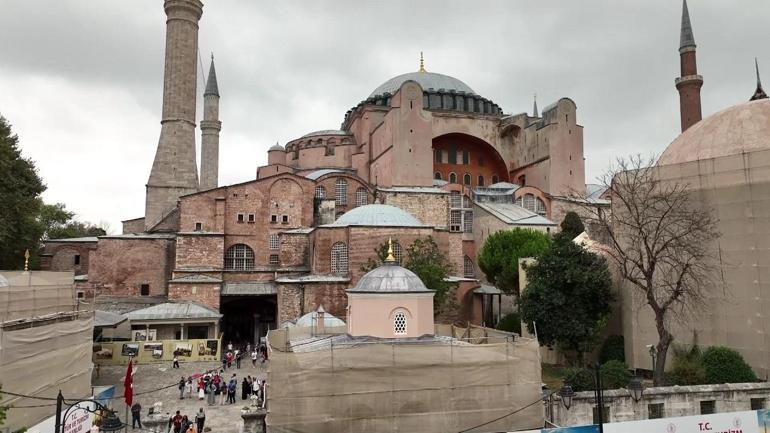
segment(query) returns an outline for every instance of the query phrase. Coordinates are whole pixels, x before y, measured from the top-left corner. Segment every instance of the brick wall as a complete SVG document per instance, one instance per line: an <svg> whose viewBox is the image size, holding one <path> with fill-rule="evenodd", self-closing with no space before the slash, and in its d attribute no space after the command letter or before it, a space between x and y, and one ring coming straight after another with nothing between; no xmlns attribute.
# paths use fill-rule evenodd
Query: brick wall
<svg viewBox="0 0 770 433"><path fill-rule="evenodd" d="M301 291L297 285L289 284L279 284L277 289L278 293L277 300L277 307L278 313L277 322L279 325L288 320L295 320L300 317L301 307Z"/></svg>
<svg viewBox="0 0 770 433"><path fill-rule="evenodd" d="M43 260L41 260L41 269L53 271L74 271L76 275L84 275L89 273L89 256L91 251L95 251L97 247L97 242L49 242L45 244L43 252ZM75 255L79 255L80 264L76 265L75 261Z"/></svg>
<svg viewBox="0 0 770 433"><path fill-rule="evenodd" d="M169 283L168 296L169 300L182 300L195 302L219 310L220 300L220 283Z"/></svg>
<svg viewBox="0 0 770 433"><path fill-rule="evenodd" d="M308 234L300 233L284 233L280 235L280 260L281 266L304 266L308 265L309 249L309 245Z"/></svg>
<svg viewBox="0 0 770 433"><path fill-rule="evenodd" d="M220 235L212 235L192 233L177 234L176 245L176 268L210 268L221 269L223 266L224 254L224 236Z"/></svg>
<svg viewBox="0 0 770 433"><path fill-rule="evenodd" d="M94 289L96 294L104 294L128 296L140 296L140 284L150 284L150 295L167 295L167 281L170 279L174 261L175 249L175 239L160 238L144 239L100 238L98 245L98 249L92 253L90 258L88 282Z"/></svg>

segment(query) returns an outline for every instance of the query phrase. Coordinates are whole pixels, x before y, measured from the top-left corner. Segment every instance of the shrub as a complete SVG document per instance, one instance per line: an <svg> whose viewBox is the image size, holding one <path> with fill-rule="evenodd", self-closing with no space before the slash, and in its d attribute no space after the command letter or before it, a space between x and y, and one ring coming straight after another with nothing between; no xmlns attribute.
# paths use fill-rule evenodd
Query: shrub
<svg viewBox="0 0 770 433"><path fill-rule="evenodd" d="M611 335L604 341L600 350L599 359L602 364L609 362L607 361L615 360L625 362L624 341L624 337L620 335Z"/></svg>
<svg viewBox="0 0 770 433"><path fill-rule="evenodd" d="M612 360L601 366L601 373L603 389L611 389L626 388L631 378L631 374L624 362L616 360ZM575 392L595 390L595 369L576 367L578 368L569 368L564 370L564 383L570 385Z"/></svg>
<svg viewBox="0 0 770 433"><path fill-rule="evenodd" d="M723 346L710 347L703 352L702 359L707 383L714 384L753 382L757 381L757 377L751 368L737 351Z"/></svg>
<svg viewBox="0 0 770 433"><path fill-rule="evenodd" d="M518 312L512 312L502 317L500 321L497 325L497 329L508 332L514 332L520 335L521 333L521 321L520 316Z"/></svg>
<svg viewBox="0 0 770 433"><path fill-rule="evenodd" d="M667 374L667 383L673 385L696 385L706 383L706 371L703 362L702 353L699 346L695 345L688 349L682 346L674 346L672 365L671 369Z"/></svg>
<svg viewBox="0 0 770 433"><path fill-rule="evenodd" d="M625 362L618 360L610 360L601 367L602 384L604 389L613 389L626 388L631 378L631 375Z"/></svg>
<svg viewBox="0 0 770 433"><path fill-rule="evenodd" d="M564 218L560 225L561 232L571 240L573 239L586 230L578 214L572 211L566 213Z"/></svg>

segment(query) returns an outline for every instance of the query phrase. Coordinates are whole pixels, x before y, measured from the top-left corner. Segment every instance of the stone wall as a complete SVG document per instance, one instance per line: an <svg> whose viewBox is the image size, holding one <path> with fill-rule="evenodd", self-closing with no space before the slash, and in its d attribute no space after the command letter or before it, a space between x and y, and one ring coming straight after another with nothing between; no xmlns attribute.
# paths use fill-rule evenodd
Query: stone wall
<svg viewBox="0 0 770 433"><path fill-rule="evenodd" d="M171 282L168 288L168 300L191 301L208 306L218 311L220 304L220 283L177 283Z"/></svg>
<svg viewBox="0 0 770 433"><path fill-rule="evenodd" d="M378 195L382 197L382 203L395 206L401 208L415 217L424 224L439 228L446 229L448 225L449 215L449 193L443 193L398 192L386 191L378 191Z"/></svg>
<svg viewBox="0 0 770 433"><path fill-rule="evenodd" d="M145 224L144 217L140 217L142 218L137 218L129 220L122 221L122 234L126 234L137 233L143 232L145 228Z"/></svg>
<svg viewBox="0 0 770 433"><path fill-rule="evenodd" d="M97 246L97 242L68 242L46 241L44 247L43 254L41 254L41 270L60 271L74 271L75 275L85 275L89 273L90 253L96 250ZM79 263L76 265L76 256L79 256Z"/></svg>
<svg viewBox="0 0 770 433"><path fill-rule="evenodd" d="M304 266L308 265L309 251L309 241L307 233L282 233L280 236L280 262L282 266Z"/></svg>
<svg viewBox="0 0 770 433"><path fill-rule="evenodd" d="M643 398L635 403L626 389L608 390L604 393L605 405L609 410L607 417L608 422L619 422L649 419L650 405L663 404L663 417L675 417L697 415L701 414L701 401L714 401L716 413L751 410L751 399L760 399L755 402L768 409L770 400L770 383L743 383L733 384L662 387L644 389ZM564 408L557 395L554 395L553 410L553 422L560 426L584 425L593 423L593 410L596 405L593 391L575 393L569 410Z"/></svg>

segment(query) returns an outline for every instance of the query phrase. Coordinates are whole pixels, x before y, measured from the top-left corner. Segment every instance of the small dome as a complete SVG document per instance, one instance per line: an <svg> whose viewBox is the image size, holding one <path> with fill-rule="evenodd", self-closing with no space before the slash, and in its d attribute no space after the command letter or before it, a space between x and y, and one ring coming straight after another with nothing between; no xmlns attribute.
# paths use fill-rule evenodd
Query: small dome
<svg viewBox="0 0 770 433"><path fill-rule="evenodd" d="M357 207L340 216L331 226L378 226L401 227L422 227L423 225L419 220L409 213L395 206L380 204L371 204Z"/></svg>
<svg viewBox="0 0 770 433"><path fill-rule="evenodd" d="M456 78L438 73L426 72L411 72L394 77L379 86L371 93L369 97L374 97L387 93L394 94L401 86L405 82L410 80L416 82L425 90L432 88L436 90L442 89L449 91L464 92L468 94L475 94L474 90L469 87L468 85Z"/></svg>
<svg viewBox="0 0 770 433"><path fill-rule="evenodd" d="M658 165L667 165L763 150L770 149L770 99L764 99L744 103L725 109L710 116L693 125L673 141L663 153L658 161Z"/></svg>
<svg viewBox="0 0 770 433"><path fill-rule="evenodd" d="M385 264L369 272L363 276L355 287L347 290L348 292L369 293L402 293L431 292L416 274L406 268L393 264Z"/></svg>
<svg viewBox="0 0 770 433"><path fill-rule="evenodd" d="M285 151L285 150L280 144L276 143L276 144L270 147L268 151L277 151L275 150L281 151Z"/></svg>

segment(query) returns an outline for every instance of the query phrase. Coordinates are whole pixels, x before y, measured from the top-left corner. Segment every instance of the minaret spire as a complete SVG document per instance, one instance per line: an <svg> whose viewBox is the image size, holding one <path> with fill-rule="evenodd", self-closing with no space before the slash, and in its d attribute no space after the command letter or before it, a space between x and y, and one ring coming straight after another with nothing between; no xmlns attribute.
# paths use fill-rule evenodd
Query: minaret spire
<svg viewBox="0 0 770 433"><path fill-rule="evenodd" d="M702 116L701 105L700 90L703 84L703 77L697 73L696 50L696 46L694 38L687 4L686 0L683 0L679 54L680 52L680 76L675 79L675 84L680 96L680 112L681 128L682 132L701 120Z"/></svg>
<svg viewBox="0 0 770 433"><path fill-rule="evenodd" d="M420 55L420 64L418 72L427 72L424 66L424 62L423 53L421 50Z"/></svg>
<svg viewBox="0 0 770 433"><path fill-rule="evenodd" d="M533 111L533 117L539 117L537 103L536 97L536 93L534 94Z"/></svg>
<svg viewBox="0 0 770 433"><path fill-rule="evenodd" d="M200 190L206 190L218 187L218 166L219 144L219 134L221 130L221 122L219 119L219 104L220 96L219 94L213 52L211 58L211 62L204 92L204 110L203 119L200 124L201 130L201 149Z"/></svg>
<svg viewBox="0 0 770 433"><path fill-rule="evenodd" d="M765 92L762 87L760 76L757 59L755 57L755 65L757 82L756 87L757 85L754 95L749 100L752 101L762 99L767 99L768 95Z"/></svg>

